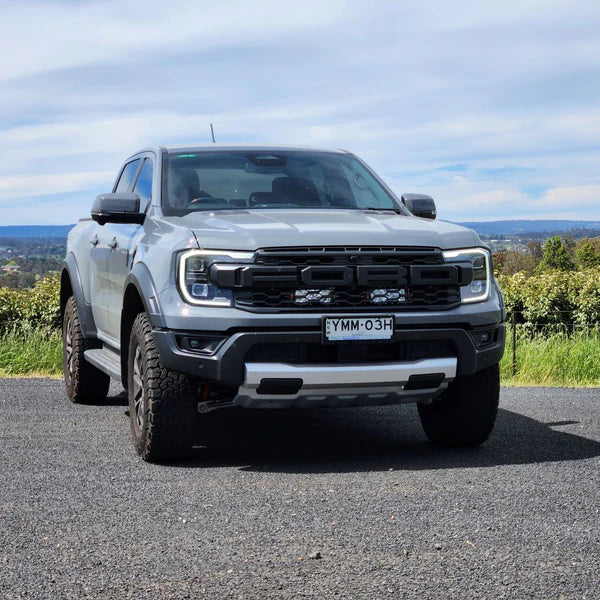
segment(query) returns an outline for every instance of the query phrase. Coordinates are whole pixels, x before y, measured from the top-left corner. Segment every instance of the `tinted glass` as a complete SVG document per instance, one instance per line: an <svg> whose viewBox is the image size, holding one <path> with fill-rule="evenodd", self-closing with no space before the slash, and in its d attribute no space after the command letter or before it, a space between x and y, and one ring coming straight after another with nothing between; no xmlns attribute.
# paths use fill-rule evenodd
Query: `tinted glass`
<svg viewBox="0 0 600 600"><path fill-rule="evenodd" d="M254 151L217 151L211 152L172 153L165 157L163 192L163 209L165 214L178 215L197 210L223 210L239 208L253 209L326 208L351 209L374 208L398 209L398 205L372 173L361 162L351 155L340 153L291 151L262 152Z"/></svg>
<svg viewBox="0 0 600 600"><path fill-rule="evenodd" d="M145 212L147 207L150 202L152 195L153 164L152 159L146 158L142 167L133 191L137 193L140 197L140 212Z"/></svg>
<svg viewBox="0 0 600 600"><path fill-rule="evenodd" d="M136 159L125 166L119 179L115 192L127 192L130 190L133 179L137 171L139 165L140 159Z"/></svg>

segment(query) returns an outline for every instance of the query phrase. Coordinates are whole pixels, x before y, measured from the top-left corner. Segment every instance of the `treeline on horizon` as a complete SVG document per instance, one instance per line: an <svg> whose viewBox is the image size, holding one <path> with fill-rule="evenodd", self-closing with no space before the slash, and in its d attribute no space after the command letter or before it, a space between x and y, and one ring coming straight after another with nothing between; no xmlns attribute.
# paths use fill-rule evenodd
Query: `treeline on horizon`
<svg viewBox="0 0 600 600"><path fill-rule="evenodd" d="M600 229L596 228L578 228L574 229L568 229L562 230L534 232L504 233L480 232L479 234L482 240L495 240L519 242L530 241L544 241L549 238L555 236L577 240L584 238L593 238L600 237Z"/></svg>
<svg viewBox="0 0 600 600"><path fill-rule="evenodd" d="M47 238L0 238L0 267L18 267L18 270L0 271L0 287L17 288L32 288L36 282L48 274L59 270L66 254L66 239L53 237Z"/></svg>

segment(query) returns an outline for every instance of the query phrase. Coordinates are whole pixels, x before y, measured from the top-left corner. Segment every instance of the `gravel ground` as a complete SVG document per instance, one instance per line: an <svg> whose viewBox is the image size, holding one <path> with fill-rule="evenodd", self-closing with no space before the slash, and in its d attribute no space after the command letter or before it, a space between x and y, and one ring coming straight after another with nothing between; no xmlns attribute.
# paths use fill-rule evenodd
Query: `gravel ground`
<svg viewBox="0 0 600 600"><path fill-rule="evenodd" d="M59 380L0 380L0 598L85 599L236 598L495 599L599 599L600 548L599 515L600 398L598 390L503 388L498 425L486 446L477 450L443 450L430 447L422 433L414 406L333 411L212 413L204 423L204 446L190 461L162 467L143 463L131 448L125 400L115 394L102 406L74 406L66 400Z"/></svg>

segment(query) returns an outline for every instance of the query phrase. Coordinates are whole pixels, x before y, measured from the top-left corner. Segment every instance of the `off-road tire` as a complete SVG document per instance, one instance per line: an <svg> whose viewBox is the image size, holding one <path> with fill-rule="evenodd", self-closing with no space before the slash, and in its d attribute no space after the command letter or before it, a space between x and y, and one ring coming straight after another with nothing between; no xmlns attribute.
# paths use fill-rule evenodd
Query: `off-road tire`
<svg viewBox="0 0 600 600"><path fill-rule="evenodd" d="M184 459L192 452L197 409L194 384L186 375L165 368L161 363L150 325L146 314L142 312L135 319L132 327L128 352L128 392L130 423L134 446L137 452L147 462L158 462Z"/></svg>
<svg viewBox="0 0 600 600"><path fill-rule="evenodd" d="M84 338L75 299L72 295L66 302L63 318L62 340L63 344L63 370L67 396L72 402L81 404L101 402L105 400L108 393L110 382L110 376L101 371L84 359L84 351L101 347L98 340Z"/></svg>
<svg viewBox="0 0 600 600"><path fill-rule="evenodd" d="M487 440L493 428L497 414L500 388L499 366L496 364L470 375L457 377L443 394L431 404L419 404L418 409L421 422L427 436L435 444L457 447L477 447Z"/></svg>

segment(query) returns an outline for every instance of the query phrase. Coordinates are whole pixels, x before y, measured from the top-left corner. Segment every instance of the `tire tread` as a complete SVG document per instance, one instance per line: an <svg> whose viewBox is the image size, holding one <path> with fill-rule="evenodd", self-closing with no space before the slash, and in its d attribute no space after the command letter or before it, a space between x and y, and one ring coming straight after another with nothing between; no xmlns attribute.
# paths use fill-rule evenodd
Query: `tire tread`
<svg viewBox="0 0 600 600"><path fill-rule="evenodd" d="M63 366L65 383L69 399L74 403L85 404L102 402L106 399L110 384L110 376L101 371L85 359L83 352L101 347L99 340L86 338L83 334L76 303L74 296L70 296L66 304L63 319ZM68 378L65 347L66 333L66 325L69 321L72 325L73 367L73 376Z"/></svg>
<svg viewBox="0 0 600 600"><path fill-rule="evenodd" d="M130 338L129 359L129 382L130 412L132 433L136 449L143 459L150 462L157 462L183 459L189 456L193 446L195 426L196 409L194 401L194 387L189 377L166 368L161 363L154 339L151 325L145 313L139 313L134 321ZM142 431L138 433L134 424L135 416L133 404L133 387L132 383L133 359L137 343L141 346L143 366L143 384L146 388L147 413Z"/></svg>
<svg viewBox="0 0 600 600"><path fill-rule="evenodd" d="M494 426L498 411L500 387L499 378L499 365L495 364L473 374L459 377L449 385L448 389L434 404L418 404L419 415L427 437L436 444L460 447L478 446L487 440Z"/></svg>

